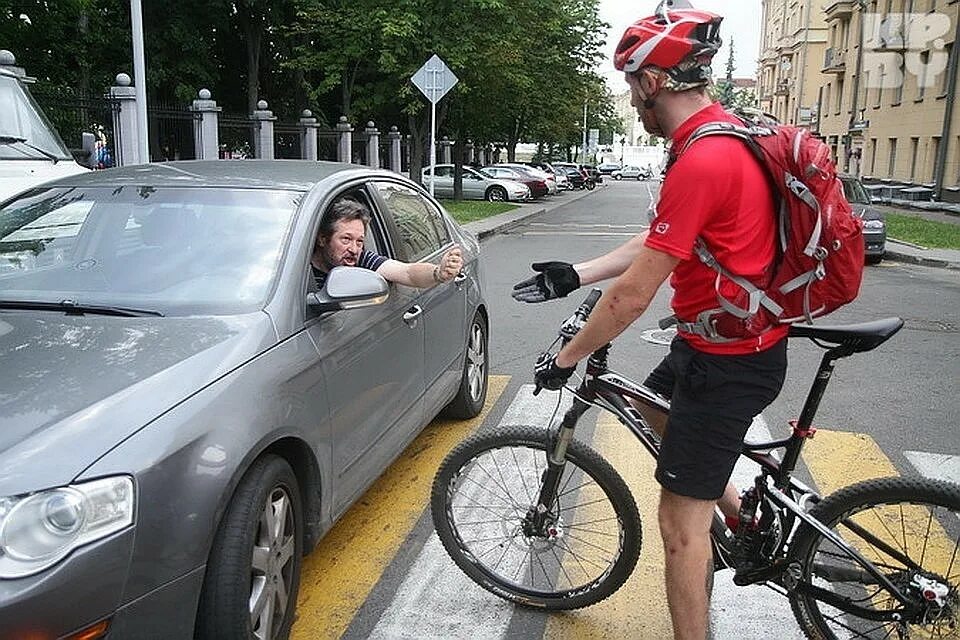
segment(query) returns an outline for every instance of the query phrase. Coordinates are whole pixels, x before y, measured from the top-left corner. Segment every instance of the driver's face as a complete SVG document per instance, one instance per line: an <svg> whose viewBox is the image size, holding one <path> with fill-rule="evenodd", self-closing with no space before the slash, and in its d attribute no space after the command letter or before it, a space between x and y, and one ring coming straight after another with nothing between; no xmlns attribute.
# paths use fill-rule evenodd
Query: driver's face
<svg viewBox="0 0 960 640"><path fill-rule="evenodd" d="M334 231L328 239L320 238L317 244L317 249L323 254L323 262L331 267L340 266L355 266L364 247L365 227L361 220L340 220L335 224Z"/></svg>

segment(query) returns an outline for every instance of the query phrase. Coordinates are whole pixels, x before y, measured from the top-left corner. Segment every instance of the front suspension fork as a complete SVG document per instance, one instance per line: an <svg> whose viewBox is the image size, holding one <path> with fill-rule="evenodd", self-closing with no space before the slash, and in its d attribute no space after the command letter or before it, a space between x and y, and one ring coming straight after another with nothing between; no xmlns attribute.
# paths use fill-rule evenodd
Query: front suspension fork
<svg viewBox="0 0 960 640"><path fill-rule="evenodd" d="M589 392L585 384L581 384L574 396L573 403L564 415L559 428L553 436L547 450L547 466L541 477L541 487L536 504L527 515L533 532L543 532L556 521L556 506L566 460L566 452L573 437L575 428L580 418L592 405L580 398Z"/></svg>

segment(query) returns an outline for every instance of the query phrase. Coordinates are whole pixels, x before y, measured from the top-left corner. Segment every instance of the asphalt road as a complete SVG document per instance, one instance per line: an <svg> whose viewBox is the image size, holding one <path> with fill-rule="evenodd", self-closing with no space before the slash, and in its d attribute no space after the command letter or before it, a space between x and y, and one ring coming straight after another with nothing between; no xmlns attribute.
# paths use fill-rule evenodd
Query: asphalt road
<svg viewBox="0 0 960 640"><path fill-rule="evenodd" d="M432 531L428 501L432 478L445 453L472 432L515 423L543 424L550 418L557 394L530 397L530 375L535 356L553 340L557 326L579 303L585 292L543 305L522 305L508 296L513 283L527 276L531 261L550 259L583 260L613 248L643 228L649 196L645 183L611 182L592 193L484 241L486 295L491 312L490 391L484 412L473 421L434 421L305 560L293 639L344 638L468 640L620 638L660 640L671 636L662 583L662 554L655 521L657 488L652 479L653 461L618 423L592 411L577 434L602 453L628 482L644 522L644 544L637 570L624 587L605 602L573 613L551 614L513 607L470 582L449 560ZM874 352L856 355L839 363L817 421L821 430L805 449L801 473L824 494L863 478L895 474L960 477L960 445L955 432L960 410L957 382L960 378L960 272L887 262L867 268L861 299L833 315L830 322L845 323L896 315L906 318L906 328ZM713 638L802 638L784 599L761 587L734 588L727 571L718 573L711 612ZM657 342L656 321L668 313L669 288L664 286L647 315L615 342L610 364L621 373L642 378L667 350ZM760 435L785 433L787 421L797 415L821 351L811 344L799 343L790 347L791 370L782 396L753 427ZM748 468L734 472L740 485L754 472Z"/></svg>

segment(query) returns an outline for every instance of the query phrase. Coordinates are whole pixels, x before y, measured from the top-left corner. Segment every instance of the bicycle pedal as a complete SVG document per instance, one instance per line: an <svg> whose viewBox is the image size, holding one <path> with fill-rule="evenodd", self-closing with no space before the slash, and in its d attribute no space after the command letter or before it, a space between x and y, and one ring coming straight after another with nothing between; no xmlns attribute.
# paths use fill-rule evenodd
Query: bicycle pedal
<svg viewBox="0 0 960 640"><path fill-rule="evenodd" d="M737 568L734 575L733 580L734 584L738 586L744 586L757 583L771 581L777 581L782 573L782 566L776 565L756 567L749 566Z"/></svg>

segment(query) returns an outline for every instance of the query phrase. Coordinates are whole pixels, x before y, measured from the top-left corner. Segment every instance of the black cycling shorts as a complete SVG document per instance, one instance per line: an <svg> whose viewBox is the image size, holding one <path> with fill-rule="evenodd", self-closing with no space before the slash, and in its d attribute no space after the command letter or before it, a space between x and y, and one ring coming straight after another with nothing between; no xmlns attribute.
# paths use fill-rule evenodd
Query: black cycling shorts
<svg viewBox="0 0 960 640"><path fill-rule="evenodd" d="M783 384L786 370L786 338L767 350L743 355L714 355L695 350L682 338L676 337L671 345L670 352L648 377L644 384L672 401L655 476L662 487L676 494L703 500L714 500L721 497L741 451L744 438L754 416L760 414L778 395Z"/></svg>

